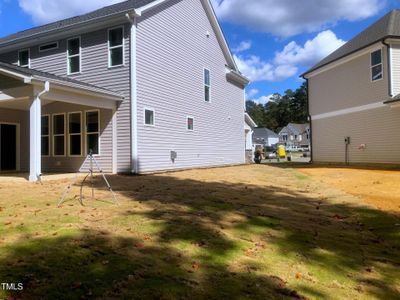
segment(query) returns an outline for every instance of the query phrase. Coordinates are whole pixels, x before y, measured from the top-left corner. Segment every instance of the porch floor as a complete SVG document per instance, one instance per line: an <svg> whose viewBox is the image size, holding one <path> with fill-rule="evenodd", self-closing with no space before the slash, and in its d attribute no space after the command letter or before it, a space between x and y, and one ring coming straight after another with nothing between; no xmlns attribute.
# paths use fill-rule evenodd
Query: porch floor
<svg viewBox="0 0 400 300"><path fill-rule="evenodd" d="M0 173L0 182L24 182L29 181L29 173L13 172L15 173ZM60 180L71 179L77 174L75 173L46 173L41 176L42 181L49 181ZM85 176L86 173L79 173L78 176L81 177L81 176Z"/></svg>

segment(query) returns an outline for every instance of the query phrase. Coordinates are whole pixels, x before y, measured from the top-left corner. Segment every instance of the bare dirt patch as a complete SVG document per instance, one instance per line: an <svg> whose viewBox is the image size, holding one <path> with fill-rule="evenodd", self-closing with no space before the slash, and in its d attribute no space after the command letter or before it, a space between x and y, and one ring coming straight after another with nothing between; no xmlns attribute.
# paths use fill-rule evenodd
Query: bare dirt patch
<svg viewBox="0 0 400 300"><path fill-rule="evenodd" d="M304 174L311 176L320 181L333 186L355 196L359 197L367 203L385 211L390 211L400 213L400 171L372 170L368 170L347 168L317 167L315 168L303 168L297 169Z"/></svg>

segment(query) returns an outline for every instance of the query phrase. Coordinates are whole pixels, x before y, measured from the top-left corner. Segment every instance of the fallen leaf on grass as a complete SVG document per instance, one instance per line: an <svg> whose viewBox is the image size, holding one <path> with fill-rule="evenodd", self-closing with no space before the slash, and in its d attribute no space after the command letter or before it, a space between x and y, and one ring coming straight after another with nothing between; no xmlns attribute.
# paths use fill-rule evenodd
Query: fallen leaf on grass
<svg viewBox="0 0 400 300"><path fill-rule="evenodd" d="M71 289L77 289L81 287L82 287L82 282L74 282L71 287Z"/></svg>
<svg viewBox="0 0 400 300"><path fill-rule="evenodd" d="M193 262L192 265L192 269L196 271L199 270L200 266L197 262Z"/></svg>
<svg viewBox="0 0 400 300"><path fill-rule="evenodd" d="M8 226L6 225L11 225L13 223L11 222L7 222L3 224L5 225Z"/></svg>

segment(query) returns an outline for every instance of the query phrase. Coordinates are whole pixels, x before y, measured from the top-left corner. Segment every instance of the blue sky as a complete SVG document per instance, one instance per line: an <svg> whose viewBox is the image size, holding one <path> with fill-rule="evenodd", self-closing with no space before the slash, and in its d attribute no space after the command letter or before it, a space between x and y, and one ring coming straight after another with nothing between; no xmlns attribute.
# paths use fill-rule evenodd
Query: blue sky
<svg viewBox="0 0 400 300"><path fill-rule="evenodd" d="M400 8L400 0L282 0L211 0L219 18L229 44L232 49L238 65L242 72L252 80L252 84L247 89L248 98L264 104L274 92L282 93L288 89L294 89L301 85L299 74L339 47L344 43L392 9ZM80 14L122 0L0 0L0 37L38 25Z"/></svg>

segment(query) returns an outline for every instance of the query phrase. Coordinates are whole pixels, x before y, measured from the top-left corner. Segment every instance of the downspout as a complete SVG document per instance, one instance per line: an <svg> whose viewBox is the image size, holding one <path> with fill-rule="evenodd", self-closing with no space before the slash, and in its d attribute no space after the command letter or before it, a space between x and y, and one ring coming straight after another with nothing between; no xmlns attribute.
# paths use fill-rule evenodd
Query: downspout
<svg viewBox="0 0 400 300"><path fill-rule="evenodd" d="M313 137L312 122L312 118L310 114L310 110L309 91L309 80L306 78L304 77L302 78L306 80L306 88L307 106L307 116L310 126L309 138L310 142L310 164L314 163L313 162Z"/></svg>
<svg viewBox="0 0 400 300"><path fill-rule="evenodd" d="M141 15L134 12L132 13L127 13L126 16L131 25L130 30L130 93L131 97L130 101L131 107L130 106L131 114L131 174L138 174L138 122L137 95L137 17Z"/></svg>
<svg viewBox="0 0 400 300"><path fill-rule="evenodd" d="M392 82L392 50L390 44L386 43L384 38L382 41L382 44L387 47L387 56L388 82L388 94L391 99L393 97Z"/></svg>

